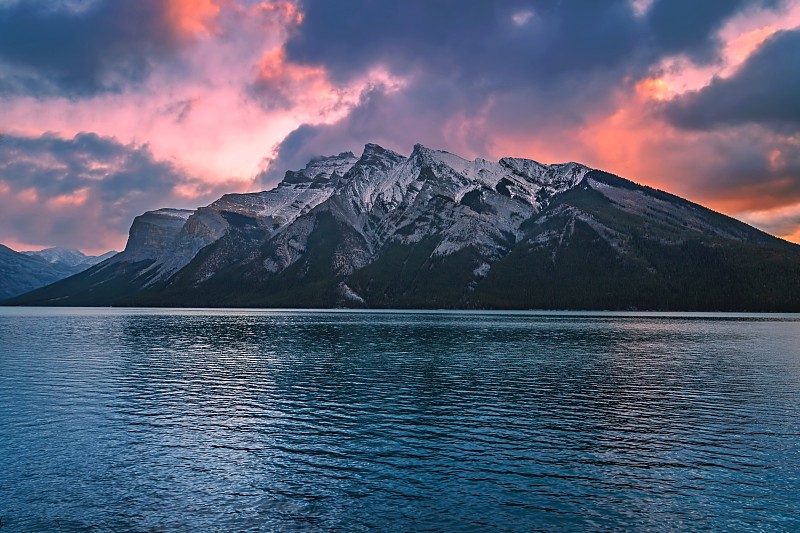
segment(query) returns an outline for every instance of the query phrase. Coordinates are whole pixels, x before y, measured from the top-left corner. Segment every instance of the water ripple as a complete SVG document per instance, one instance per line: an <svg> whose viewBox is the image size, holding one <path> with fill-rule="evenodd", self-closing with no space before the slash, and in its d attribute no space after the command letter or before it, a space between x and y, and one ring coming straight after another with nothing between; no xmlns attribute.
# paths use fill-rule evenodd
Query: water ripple
<svg viewBox="0 0 800 533"><path fill-rule="evenodd" d="M726 530L800 530L797 508L800 485L800 321L797 316L606 314L384 313L228 311L1 309L0 322L0 511L5 531L388 530Z"/></svg>

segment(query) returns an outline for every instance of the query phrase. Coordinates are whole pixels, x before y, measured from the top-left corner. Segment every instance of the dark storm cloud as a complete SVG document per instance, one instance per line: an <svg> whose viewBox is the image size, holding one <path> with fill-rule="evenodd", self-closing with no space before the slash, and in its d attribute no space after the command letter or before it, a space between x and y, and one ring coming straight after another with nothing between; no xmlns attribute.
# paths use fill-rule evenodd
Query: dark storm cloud
<svg viewBox="0 0 800 533"><path fill-rule="evenodd" d="M723 79L717 78L701 90L681 96L669 102L665 108L665 116L676 126L689 129L712 129L726 126L753 123L766 125L782 132L800 132L800 30L779 32L765 42L731 77Z"/></svg>
<svg viewBox="0 0 800 533"><path fill-rule="evenodd" d="M657 137L648 148L648 162L660 176L658 186L701 203L722 208L728 213L748 212L789 206L800 202L800 139L780 135L756 125L746 125L736 129ZM625 176L635 180L637 176Z"/></svg>
<svg viewBox="0 0 800 533"><path fill-rule="evenodd" d="M124 145L113 139L89 133L83 133L67 139L51 134L35 137L0 135L0 241L11 239L22 242L98 248L112 245L125 235L133 218L145 211L165 206L191 207L211 201L221 195L225 185L214 187L189 177L168 162L155 160L146 146ZM178 193L181 187L197 191L196 197L190 198Z"/></svg>
<svg viewBox="0 0 800 533"><path fill-rule="evenodd" d="M656 0L643 17L636 16L630 0L502 0L494 2L463 2L455 0L393 2L376 2L368 0L307 0L302 3L304 18L286 46L289 59L302 63L325 65L336 79L348 79L377 64L384 65L397 74L410 74L425 71L455 78L466 83L465 90L483 88L487 90L524 84L545 85L564 76L581 76L590 71L604 70L636 72L649 67L666 55L685 53L697 59L713 56L717 46L716 32L733 16L750 7L779 7L778 0Z"/></svg>
<svg viewBox="0 0 800 533"><path fill-rule="evenodd" d="M333 154L327 152L329 147L321 146L313 141L324 127L305 125L301 125L286 136L275 149L275 155L267 168L256 176L255 183L262 188L270 188L280 181L286 170L296 170L304 167L306 162L316 157Z"/></svg>
<svg viewBox="0 0 800 533"><path fill-rule="evenodd" d="M347 0L332 2L311 0L303 3L304 17L302 23L287 44L288 58L297 62L325 65L335 79L348 79L377 64L385 65L393 72L403 75L427 71L466 82L465 90L480 90L532 82L547 83L548 78L590 69L612 67L630 60L640 47L643 37L642 30L626 0L545 2L539 1L520 1L476 2L444 1L374 2L366 0Z"/></svg>
<svg viewBox="0 0 800 533"><path fill-rule="evenodd" d="M681 53L700 61L714 60L721 45L716 35L725 22L749 8L780 7L772 0L656 0L643 15L638 16L629 0L503 0L496 2L462 2L453 0L396 2L307 0L302 3L304 18L286 43L287 60L300 64L323 66L334 81L342 82L359 78L378 66L405 80L403 87L390 95L375 87L347 116L335 124L303 127L286 141L290 144L305 143L302 148L292 148L296 157L286 158L281 150L279 159L298 167L308 153L335 153L342 149L358 150L365 142L378 142L403 151L418 142L468 155L494 153L493 134L502 133L506 138L557 137L570 141L566 133L588 128L594 118L608 115L620 106L620 94L630 91L634 82L654 73L663 58ZM275 174L263 175L274 181Z"/></svg>
<svg viewBox="0 0 800 533"><path fill-rule="evenodd" d="M797 140L781 137L755 127L748 127L735 132L720 132L707 138L707 150L714 155L714 161L704 169L705 179L703 185L709 193L721 197L747 198L746 190L763 192L749 199L755 203L762 195L772 194L771 203L780 203L800 200L800 145Z"/></svg>
<svg viewBox="0 0 800 533"><path fill-rule="evenodd" d="M33 1L22 1L0 4L0 95L31 95L41 97L60 95L72 97L83 97L106 91L119 91L128 83L141 81L148 75L152 59L173 52L180 44L180 37L170 25L166 12L168 3L160 0L100 0L84 3L77 8L71 3L54 0L45 2Z"/></svg>
<svg viewBox="0 0 800 533"><path fill-rule="evenodd" d="M586 114L608 106L622 79L644 73L649 67L645 23L636 17L627 0L602 2L569 0L557 2L505 0L497 2L373 2L365 0L313 1L303 2L304 19L286 44L287 60L300 64L323 66L334 81L343 82L363 76L378 66L405 80L400 90L388 91L382 86L368 88L348 115L335 124L301 126L279 146L276 161L256 180L266 186L278 180L286 168L302 167L311 155L326 155L345 150L359 151L365 142L374 142L405 153L417 142L471 156L490 152L491 131L522 132L579 127Z"/></svg>
<svg viewBox="0 0 800 533"><path fill-rule="evenodd" d="M286 170L303 168L311 158L331 155L350 150L358 156L366 143L371 142L407 155L417 142L435 148L447 148L465 155L469 152L486 153L488 143L484 132L478 131L469 136L457 147L447 140L446 123L460 108L459 96L450 83L442 85L421 84L412 86L401 91L388 92L381 86L371 87L364 91L357 105L342 119L331 124L301 125L284 138L275 149L275 156L270 162L268 167L255 178L255 186L266 189L279 182Z"/></svg>
<svg viewBox="0 0 800 533"><path fill-rule="evenodd" d="M705 61L715 59L717 44L714 35L729 18L746 8L756 6L776 8L780 3L775 0L656 0L647 12L648 31L654 44L661 54L669 54L684 53L696 60Z"/></svg>
<svg viewBox="0 0 800 533"><path fill-rule="evenodd" d="M67 193L89 186L110 198L118 198L136 189L152 190L155 195L162 195L182 178L169 164L153 160L146 147L135 147L123 145L110 138L101 137L92 133L82 133L69 140L50 134L39 137L26 137L7 135L0 136L0 179L18 188L34 187L44 198ZM121 183L131 178L127 184Z"/></svg>

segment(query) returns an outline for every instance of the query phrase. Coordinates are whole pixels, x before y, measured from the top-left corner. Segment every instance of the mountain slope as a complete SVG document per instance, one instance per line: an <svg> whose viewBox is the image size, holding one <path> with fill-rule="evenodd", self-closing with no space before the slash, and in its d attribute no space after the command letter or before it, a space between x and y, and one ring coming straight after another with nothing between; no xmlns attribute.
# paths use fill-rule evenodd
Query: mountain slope
<svg viewBox="0 0 800 533"><path fill-rule="evenodd" d="M545 165L526 159L466 160L453 154L416 145L408 157L368 143L359 159L349 153L313 160L301 171L288 171L278 187L261 193L230 195L195 211L158 210L135 219L126 251L80 274L11 301L17 304L310 307L541 308L599 309L800 310L800 248L691 202L576 163Z"/></svg>
<svg viewBox="0 0 800 533"><path fill-rule="evenodd" d="M67 277L82 269L62 262L51 262L39 257L17 252L0 244L0 301L19 295Z"/></svg>
<svg viewBox="0 0 800 533"><path fill-rule="evenodd" d="M484 307L518 308L617 309L664 309L763 311L791 311L800 309L800 260L797 246L775 238L742 223L671 195L622 181L614 176L593 170L582 185L556 199L546 215L529 222L524 240L509 254L493 266L493 273L476 291L475 304Z"/></svg>

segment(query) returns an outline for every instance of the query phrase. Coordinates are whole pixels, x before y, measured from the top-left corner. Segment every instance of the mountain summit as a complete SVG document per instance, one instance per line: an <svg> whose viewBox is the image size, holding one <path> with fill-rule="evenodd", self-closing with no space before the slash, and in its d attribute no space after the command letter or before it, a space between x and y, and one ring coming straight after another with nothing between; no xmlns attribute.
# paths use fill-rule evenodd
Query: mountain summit
<svg viewBox="0 0 800 533"><path fill-rule="evenodd" d="M680 198L577 163L545 165L529 159L471 160L417 144L408 157L369 143L359 158L349 152L313 159L302 170L288 171L276 187L263 193L229 194L195 211L160 209L135 218L125 251L77 275L11 301L17 304L309 307L627 309L716 310L800 310L800 247L769 235L743 223Z"/></svg>

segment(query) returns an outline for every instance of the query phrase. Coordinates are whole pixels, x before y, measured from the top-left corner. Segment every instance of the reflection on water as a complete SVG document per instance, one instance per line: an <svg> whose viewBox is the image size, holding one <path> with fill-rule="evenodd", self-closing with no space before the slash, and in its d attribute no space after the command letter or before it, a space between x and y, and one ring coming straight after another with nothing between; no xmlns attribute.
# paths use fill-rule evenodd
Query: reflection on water
<svg viewBox="0 0 800 533"><path fill-rule="evenodd" d="M539 314L282 312L2 309L0 319L0 514L8 531L111 529L134 530L370 530L693 529L798 529L797 500L800 479L800 318L782 317Z"/></svg>

